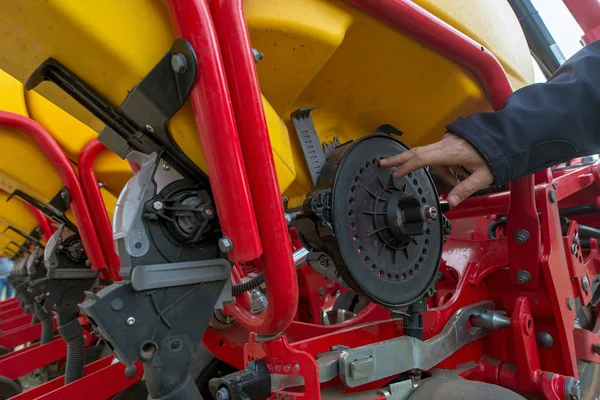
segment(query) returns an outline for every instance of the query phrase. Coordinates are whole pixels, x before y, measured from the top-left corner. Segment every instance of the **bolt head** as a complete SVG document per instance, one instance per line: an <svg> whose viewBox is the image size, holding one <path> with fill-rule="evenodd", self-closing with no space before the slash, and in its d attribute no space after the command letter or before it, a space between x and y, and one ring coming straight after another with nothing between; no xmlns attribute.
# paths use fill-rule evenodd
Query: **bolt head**
<svg viewBox="0 0 600 400"><path fill-rule="evenodd" d="M211 208L206 208L204 211L205 215L209 217L213 216L214 214L214 210Z"/></svg>
<svg viewBox="0 0 600 400"><path fill-rule="evenodd" d="M575 301L572 296L569 296L567 299L567 305L569 310L574 310L575 306Z"/></svg>
<svg viewBox="0 0 600 400"><path fill-rule="evenodd" d="M573 243L571 246L571 251L573 255L576 255L578 252L578 247L576 243Z"/></svg>
<svg viewBox="0 0 600 400"><path fill-rule="evenodd" d="M590 288L590 284L588 279L587 276L584 276L582 279L582 286L585 292L588 292Z"/></svg>
<svg viewBox="0 0 600 400"><path fill-rule="evenodd" d="M179 53L177 54L173 54L171 58L171 65L174 71L178 74L182 74L186 71L187 65L187 61L184 55Z"/></svg>
<svg viewBox="0 0 600 400"><path fill-rule="evenodd" d="M555 191L554 190L550 190L549 192L548 190L548 196L551 203L556 203L557 199L557 196Z"/></svg>
<svg viewBox="0 0 600 400"><path fill-rule="evenodd" d="M524 270L521 270L517 272L517 276L516 278L518 283L520 284L524 284L528 283L531 279L531 275L528 271Z"/></svg>
<svg viewBox="0 0 600 400"><path fill-rule="evenodd" d="M224 237L218 240L219 249L224 253L228 253L232 251L233 249L233 244L231 240L227 237Z"/></svg>
<svg viewBox="0 0 600 400"><path fill-rule="evenodd" d="M163 209L164 205L161 201L155 201L154 203L153 201L152 208L156 211L161 211Z"/></svg>
<svg viewBox="0 0 600 400"><path fill-rule="evenodd" d="M230 398L230 393L228 389L224 387L218 390L216 394L216 400L229 400Z"/></svg>
<svg viewBox="0 0 600 400"><path fill-rule="evenodd" d="M556 182L552 182L551 184L554 189L556 190L558 187L558 183Z"/></svg>
<svg viewBox="0 0 600 400"><path fill-rule="evenodd" d="M145 128L148 132L153 133L154 133L155 130L154 129L151 125L145 125Z"/></svg>
<svg viewBox="0 0 600 400"><path fill-rule="evenodd" d="M438 211L436 207L427 205L423 207L423 219L426 221L432 221L437 219L438 215Z"/></svg>
<svg viewBox="0 0 600 400"><path fill-rule="evenodd" d="M168 171L169 171L171 167L170 166L169 164L165 163L162 166L163 170Z"/></svg>
<svg viewBox="0 0 600 400"><path fill-rule="evenodd" d="M131 317L127 318L126 322L128 326L130 326L134 325L136 321L134 317Z"/></svg>
<svg viewBox="0 0 600 400"><path fill-rule="evenodd" d="M547 332L538 332L536 335L536 341L538 345L542 348L547 349L552 347L554 343L553 337Z"/></svg>
<svg viewBox="0 0 600 400"><path fill-rule="evenodd" d="M523 229L519 229L515 231L514 239L516 243L521 244L522 244L526 242L530 239L530 235L528 231Z"/></svg>
<svg viewBox="0 0 600 400"><path fill-rule="evenodd" d="M253 48L252 51L255 63L257 63L263 59L264 58L264 54L261 52Z"/></svg>

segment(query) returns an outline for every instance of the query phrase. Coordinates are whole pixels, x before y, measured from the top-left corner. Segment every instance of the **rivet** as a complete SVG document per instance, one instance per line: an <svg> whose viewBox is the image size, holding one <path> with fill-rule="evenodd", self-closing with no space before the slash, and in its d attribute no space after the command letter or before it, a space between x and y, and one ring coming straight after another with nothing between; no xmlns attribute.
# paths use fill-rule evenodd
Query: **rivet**
<svg viewBox="0 0 600 400"><path fill-rule="evenodd" d="M126 322L128 326L130 326L134 325L136 321L134 317L129 317Z"/></svg>

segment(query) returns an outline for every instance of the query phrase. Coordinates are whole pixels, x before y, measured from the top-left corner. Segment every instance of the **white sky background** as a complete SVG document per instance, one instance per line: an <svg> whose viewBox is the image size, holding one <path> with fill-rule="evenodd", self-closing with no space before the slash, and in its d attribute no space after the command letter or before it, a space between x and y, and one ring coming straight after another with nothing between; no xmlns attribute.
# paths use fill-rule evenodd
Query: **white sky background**
<svg viewBox="0 0 600 400"><path fill-rule="evenodd" d="M566 59L568 59L581 48L580 39L583 34L581 29L572 16L564 4L562 0L531 0ZM545 78L534 61L536 82L544 82Z"/></svg>

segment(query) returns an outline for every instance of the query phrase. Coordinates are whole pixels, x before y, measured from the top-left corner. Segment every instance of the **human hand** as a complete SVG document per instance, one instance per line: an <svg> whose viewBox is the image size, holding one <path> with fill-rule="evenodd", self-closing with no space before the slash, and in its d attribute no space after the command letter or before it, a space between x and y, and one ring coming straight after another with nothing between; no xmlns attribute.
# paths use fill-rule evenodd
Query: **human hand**
<svg viewBox="0 0 600 400"><path fill-rule="evenodd" d="M449 194L447 200L451 207L455 207L472 194L491 184L493 180L493 175L483 159L471 145L463 139L447 132L440 141L426 146L417 147L380 161L380 166L388 168L397 166L398 170L393 174L396 179L416 170L429 166L442 178L454 187ZM462 168L471 174L461 181L458 177Z"/></svg>

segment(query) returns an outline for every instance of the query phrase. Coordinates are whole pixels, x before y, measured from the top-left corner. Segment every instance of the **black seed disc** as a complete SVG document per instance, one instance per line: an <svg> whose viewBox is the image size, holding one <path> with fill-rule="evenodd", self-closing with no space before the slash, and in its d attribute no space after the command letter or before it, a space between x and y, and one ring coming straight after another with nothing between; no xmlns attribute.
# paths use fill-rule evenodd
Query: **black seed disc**
<svg viewBox="0 0 600 400"><path fill-rule="evenodd" d="M439 209L439 199L430 175L423 169L396 180L392 176L395 168L379 168L379 160L408 150L401 142L387 135L374 135L362 139L352 144L340 159L333 189L333 203L332 218L337 250L333 255L340 273L346 282L356 291L387 307L397 307L409 304L421 298L433 282L440 263L443 241L443 219L439 215L436 220L425 222L423 232L410 237L395 235L386 216L386 207L398 204L398 198L411 200L401 203L400 209L405 206L431 205Z"/></svg>

